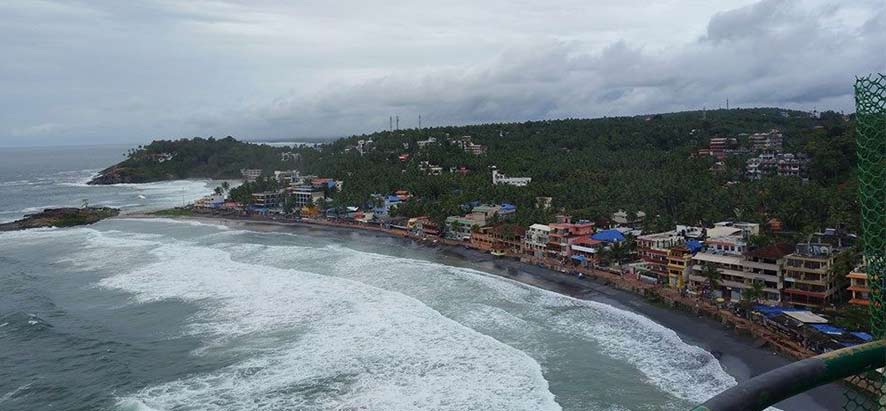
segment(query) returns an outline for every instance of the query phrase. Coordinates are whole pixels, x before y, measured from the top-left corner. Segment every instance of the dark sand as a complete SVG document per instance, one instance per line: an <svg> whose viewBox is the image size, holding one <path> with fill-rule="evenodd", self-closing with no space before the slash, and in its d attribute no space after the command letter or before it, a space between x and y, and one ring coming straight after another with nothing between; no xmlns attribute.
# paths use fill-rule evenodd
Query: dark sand
<svg viewBox="0 0 886 411"><path fill-rule="evenodd" d="M234 226L241 226L260 231L294 230L314 235L346 235L352 239L362 239L373 242L388 242L395 245L406 243L411 247L427 247L447 264L472 268L558 293L581 299L595 301L640 314L677 333L686 343L698 346L717 355L723 369L739 382L793 362L793 360L762 347L750 337L739 335L716 321L651 303L639 295L613 288L589 278L580 279L574 276L517 261L513 259L495 256L464 247L426 244L380 232L365 231L342 227L330 227L306 224L226 219L206 217L190 217L196 219ZM833 383L815 389L776 404L777 408L787 411L818 411L843 409L845 386Z"/></svg>

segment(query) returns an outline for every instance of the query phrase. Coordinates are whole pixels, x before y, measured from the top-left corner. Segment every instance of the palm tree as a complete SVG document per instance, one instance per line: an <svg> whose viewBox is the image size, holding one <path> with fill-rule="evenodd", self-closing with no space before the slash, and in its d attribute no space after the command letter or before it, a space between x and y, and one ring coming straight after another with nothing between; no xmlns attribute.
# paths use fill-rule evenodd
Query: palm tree
<svg viewBox="0 0 886 411"><path fill-rule="evenodd" d="M759 302L764 296L764 282L757 280L753 280L751 287L742 291L742 297L741 304L749 316L750 314L750 309L752 305Z"/></svg>
<svg viewBox="0 0 886 411"><path fill-rule="evenodd" d="M230 185L227 181L223 181L221 184L221 188L226 192L230 190Z"/></svg>
<svg viewBox="0 0 886 411"><path fill-rule="evenodd" d="M701 276L705 277L708 289L712 291L720 289L721 285L720 283L721 275L718 269L712 264L709 263L704 265L701 271Z"/></svg>

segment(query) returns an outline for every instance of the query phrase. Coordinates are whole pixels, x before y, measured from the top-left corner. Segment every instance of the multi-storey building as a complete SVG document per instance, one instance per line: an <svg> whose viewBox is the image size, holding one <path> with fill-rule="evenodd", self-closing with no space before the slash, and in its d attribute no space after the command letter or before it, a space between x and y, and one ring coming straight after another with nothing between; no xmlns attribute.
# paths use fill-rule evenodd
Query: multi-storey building
<svg viewBox="0 0 886 411"><path fill-rule="evenodd" d="M767 132L754 133L749 137L749 141L754 151L781 151L783 144L783 135L778 130L774 129Z"/></svg>
<svg viewBox="0 0 886 411"><path fill-rule="evenodd" d="M842 291L840 275L834 272L833 268L835 259L843 250L827 243L802 243L797 245L793 254L787 255L784 270L784 287L782 291L783 303L802 306L819 307L835 301L837 294Z"/></svg>
<svg viewBox="0 0 886 411"><path fill-rule="evenodd" d="M576 223L572 223L569 216L558 216L558 223L550 224L549 240L547 253L549 257L556 258L564 258L569 257L572 253L571 245L580 238L588 238L594 231L594 223L586 221L580 221Z"/></svg>
<svg viewBox="0 0 886 411"><path fill-rule="evenodd" d="M526 231L523 243L523 252L524 254L536 257L544 257L550 237L551 227L543 224L533 224Z"/></svg>
<svg viewBox="0 0 886 411"><path fill-rule="evenodd" d="M846 275L850 282L847 290L851 293L851 297L848 303L859 305L870 305L870 287L868 275L865 271L864 267L858 267Z"/></svg>
<svg viewBox="0 0 886 411"><path fill-rule="evenodd" d="M248 182L254 182L262 175L263 171L262 169L241 169L240 172L244 179Z"/></svg>
<svg viewBox="0 0 886 411"><path fill-rule="evenodd" d="M639 256L645 264L647 271L651 274L656 277L660 284L667 284L669 276L668 267L668 252L670 248L681 245L685 243L685 235L678 230L666 232L637 236L637 248Z"/></svg>
<svg viewBox="0 0 886 411"><path fill-rule="evenodd" d="M494 167L492 170L492 181L493 185L498 185L503 184L521 187L527 186L531 182L532 178L530 177L509 177L499 172Z"/></svg>
<svg viewBox="0 0 886 411"><path fill-rule="evenodd" d="M265 191L267 192L252 193L252 202L255 207L262 208L274 208L279 207L282 197L280 192L276 191Z"/></svg>
<svg viewBox="0 0 886 411"><path fill-rule="evenodd" d="M691 267L690 262L693 255L687 247L680 245L669 249L667 257L668 285L675 288L681 288L685 285Z"/></svg>
<svg viewBox="0 0 886 411"><path fill-rule="evenodd" d="M292 187L287 191L289 191L295 207L301 208L309 206L316 206L325 200L325 194L323 190L318 189L311 185L299 185L301 186Z"/></svg>
<svg viewBox="0 0 886 411"><path fill-rule="evenodd" d="M807 156L803 154L781 153L767 153L759 154L759 156L746 160L746 175L748 179L754 180L758 180L764 177L776 175L790 177L805 177L806 171L809 160Z"/></svg>

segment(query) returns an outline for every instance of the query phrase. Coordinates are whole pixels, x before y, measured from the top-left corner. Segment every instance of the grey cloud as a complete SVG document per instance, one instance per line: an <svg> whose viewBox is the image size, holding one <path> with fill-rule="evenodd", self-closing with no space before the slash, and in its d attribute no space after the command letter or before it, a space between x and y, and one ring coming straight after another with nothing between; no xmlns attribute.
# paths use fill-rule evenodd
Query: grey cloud
<svg viewBox="0 0 886 411"><path fill-rule="evenodd" d="M589 7L584 1L568 0L561 10L545 2L524 2L509 9L497 0L485 5L456 0L443 7L409 1L387 9L354 4L353 8L317 2L306 8L281 2L218 1L194 3L155 1L133 6L119 2L45 3L53 12L18 7L16 21L0 21L0 34L15 34L15 41L0 41L0 53L19 57L0 62L0 105L0 144L73 139L87 141L144 140L153 137L227 134L257 138L296 138L300 136L337 136L387 128L389 116L399 114L404 127L414 126L420 113L426 125L632 114L717 107L729 98L734 106L782 105L795 108L851 110L851 82L854 74L886 70L886 56L874 51L886 48L885 10L880 2L861 0L850 5L836 0L736 0L731 10L691 9L701 3L675 3L650 10L647 2L603 0L605 7ZM28 28L38 17L45 20L47 31Z"/></svg>

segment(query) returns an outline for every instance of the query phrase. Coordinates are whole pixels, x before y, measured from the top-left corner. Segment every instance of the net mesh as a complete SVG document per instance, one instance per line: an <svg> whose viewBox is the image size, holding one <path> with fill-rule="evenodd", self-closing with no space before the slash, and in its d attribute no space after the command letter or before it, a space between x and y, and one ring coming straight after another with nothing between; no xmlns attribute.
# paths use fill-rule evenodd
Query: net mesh
<svg viewBox="0 0 886 411"><path fill-rule="evenodd" d="M886 264L886 74L876 74L857 78L855 85L859 195L862 223L862 235L868 280L870 303L869 307L873 336L878 339L886 338ZM851 379L857 389L848 389L845 394L847 399L844 410L867 410L886 411L886 376L881 372L873 371L866 374L856 376Z"/></svg>

